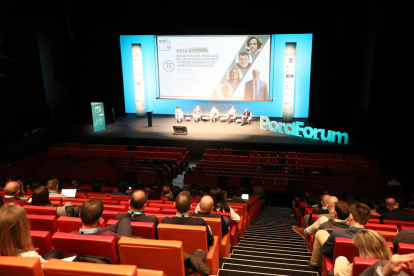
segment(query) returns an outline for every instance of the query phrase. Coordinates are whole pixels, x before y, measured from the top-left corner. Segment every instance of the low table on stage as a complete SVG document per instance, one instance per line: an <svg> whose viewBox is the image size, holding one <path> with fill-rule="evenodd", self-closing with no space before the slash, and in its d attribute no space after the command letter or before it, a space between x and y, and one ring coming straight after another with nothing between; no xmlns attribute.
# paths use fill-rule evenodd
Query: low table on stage
<svg viewBox="0 0 414 276"><path fill-rule="evenodd" d="M210 119L210 116L203 116L200 118L204 121L206 121Z"/></svg>

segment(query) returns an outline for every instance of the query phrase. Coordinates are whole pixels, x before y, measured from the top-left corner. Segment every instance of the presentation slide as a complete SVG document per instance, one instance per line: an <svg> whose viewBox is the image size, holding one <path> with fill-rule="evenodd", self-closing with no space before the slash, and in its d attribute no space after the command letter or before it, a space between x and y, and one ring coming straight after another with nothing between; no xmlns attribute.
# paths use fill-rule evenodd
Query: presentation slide
<svg viewBox="0 0 414 276"><path fill-rule="evenodd" d="M270 80L270 69L271 35L201 35L199 36L157 36L158 71L159 87L158 99L195 100L240 101L273 101L269 88Z"/></svg>

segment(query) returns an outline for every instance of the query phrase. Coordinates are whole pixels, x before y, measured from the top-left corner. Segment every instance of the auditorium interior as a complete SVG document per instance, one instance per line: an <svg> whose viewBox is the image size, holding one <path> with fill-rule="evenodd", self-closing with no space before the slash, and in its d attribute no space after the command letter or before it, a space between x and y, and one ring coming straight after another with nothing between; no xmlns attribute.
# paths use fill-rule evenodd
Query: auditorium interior
<svg viewBox="0 0 414 276"><path fill-rule="evenodd" d="M393 196L406 203L413 201L412 168L412 140L413 128L408 121L413 115L405 96L409 93L403 77L404 55L401 40L395 40L406 25L402 22L406 17L396 17L397 7L371 1L356 3L293 3L262 4L149 2L123 1L117 3L62 1L34 1L27 3L5 0L0 5L0 191L4 197L4 187L9 177L30 179L36 177L47 179L55 177L70 187L72 180L79 179L88 188L96 178L104 184L108 195L117 189L117 182L125 178L129 180L133 190L145 186L150 190L155 180L159 185L169 180L175 186L198 184L200 188L217 186L226 189L247 183L253 187L262 184L266 192L265 196L250 195L250 211L238 204L233 207L245 217L229 235L227 241L220 237L215 256L207 256L211 275L328 275L327 269L317 272L307 268L312 249L292 229L292 225L303 226L303 216L298 210L299 202L305 192L321 194L325 191L347 199L365 195L382 197ZM349 133L349 144L333 143L259 130L260 119L255 114L251 123L241 129L237 123L184 122L189 135L173 135L175 105L161 114L153 114L151 123L148 117L125 112L124 89L120 49L120 35L195 35L286 34L309 33L313 34L308 118L293 118L315 128ZM111 267L126 265L116 275L179 275L180 265L168 272L153 260L147 260L148 267L141 267L128 274L128 262L115 259ZM94 132L91 113L91 102L104 102L106 130ZM145 161L158 166L160 160L168 160L170 168L162 177L139 170ZM101 264L87 264L71 275L81 275L96 268L96 275L113 275ZM122 205L122 198L107 198L109 206ZM402 185L394 188L386 183L393 177ZM50 263L50 271L62 269L62 263ZM160 252L158 258L174 255L175 251ZM7 268L0 255L0 271ZM330 171L325 174L319 171L326 166ZM384 236L388 242L396 233ZM59 233L58 224L50 234ZM159 215L174 214L162 211L160 207ZM136 254L145 255L145 251L136 250ZM148 207L159 207L152 202ZM283 118L271 117L277 122ZM309 173L317 168L319 173ZM87 198L87 192L79 199Z"/></svg>

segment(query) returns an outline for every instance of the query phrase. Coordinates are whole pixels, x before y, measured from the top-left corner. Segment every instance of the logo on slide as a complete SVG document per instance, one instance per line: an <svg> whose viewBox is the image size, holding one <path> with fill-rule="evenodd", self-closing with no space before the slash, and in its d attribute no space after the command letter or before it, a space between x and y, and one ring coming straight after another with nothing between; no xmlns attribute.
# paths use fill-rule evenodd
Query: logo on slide
<svg viewBox="0 0 414 276"><path fill-rule="evenodd" d="M174 70L175 66L175 65L172 61L168 60L164 62L163 67L166 72L172 72Z"/></svg>
<svg viewBox="0 0 414 276"><path fill-rule="evenodd" d="M159 50L162 51L171 51L171 43L169 39L159 39L158 44L159 42Z"/></svg>

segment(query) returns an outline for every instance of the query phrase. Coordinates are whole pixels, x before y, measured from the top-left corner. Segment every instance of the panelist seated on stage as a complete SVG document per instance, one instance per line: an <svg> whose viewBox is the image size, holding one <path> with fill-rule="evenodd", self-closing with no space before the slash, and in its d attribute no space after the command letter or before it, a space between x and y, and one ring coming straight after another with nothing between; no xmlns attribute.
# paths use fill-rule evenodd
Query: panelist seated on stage
<svg viewBox="0 0 414 276"><path fill-rule="evenodd" d="M200 121L201 117L201 108L198 104L194 109L193 112L193 121L198 122Z"/></svg>
<svg viewBox="0 0 414 276"><path fill-rule="evenodd" d="M176 106L175 112L175 116L177 123L181 123L183 119L183 113L179 106Z"/></svg>
<svg viewBox="0 0 414 276"><path fill-rule="evenodd" d="M241 126L243 126L248 123L246 122L249 120L251 120L252 115L250 111L247 109L246 108L242 116L242 121Z"/></svg>
<svg viewBox="0 0 414 276"><path fill-rule="evenodd" d="M229 111L228 110L227 116L227 120L229 124L233 118L234 119L236 115L236 110L233 105Z"/></svg>
<svg viewBox="0 0 414 276"><path fill-rule="evenodd" d="M218 118L219 113L218 112L217 108L214 106L213 106L210 112L210 116L211 122L214 122L215 123L217 118Z"/></svg>

